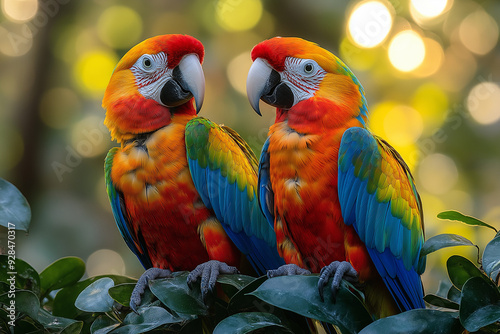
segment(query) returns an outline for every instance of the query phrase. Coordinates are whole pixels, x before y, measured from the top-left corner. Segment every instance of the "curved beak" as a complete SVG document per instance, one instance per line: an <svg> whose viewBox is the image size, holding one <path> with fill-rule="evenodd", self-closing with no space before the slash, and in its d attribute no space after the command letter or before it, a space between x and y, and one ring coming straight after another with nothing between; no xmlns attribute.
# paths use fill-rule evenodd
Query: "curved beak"
<svg viewBox="0 0 500 334"><path fill-rule="evenodd" d="M247 92L247 96L252 107L257 114L261 115L259 105L259 101L264 92L267 83L273 69L261 58L257 58L253 63L248 73L246 85Z"/></svg>
<svg viewBox="0 0 500 334"><path fill-rule="evenodd" d="M196 111L199 112L203 104L205 88L205 82L204 75L198 56L194 54L187 55L180 61L178 66L173 69L172 76L164 85L160 93L160 99L163 104L169 107L176 107L188 102L191 98L195 98Z"/></svg>
<svg viewBox="0 0 500 334"><path fill-rule="evenodd" d="M261 58L257 58L252 65L249 71L247 79L247 95L251 105L257 114L261 115L259 107L259 99L261 99L269 105L282 109L289 109L294 105L295 97L292 91L286 82L281 80L281 74L272 68Z"/></svg>
<svg viewBox="0 0 500 334"><path fill-rule="evenodd" d="M205 88L205 82L204 73L199 59L197 55L193 54L189 54L184 57L180 62L178 66L181 73L182 78L181 85L184 89L191 92L195 100L196 110L198 114L202 106L204 100Z"/></svg>

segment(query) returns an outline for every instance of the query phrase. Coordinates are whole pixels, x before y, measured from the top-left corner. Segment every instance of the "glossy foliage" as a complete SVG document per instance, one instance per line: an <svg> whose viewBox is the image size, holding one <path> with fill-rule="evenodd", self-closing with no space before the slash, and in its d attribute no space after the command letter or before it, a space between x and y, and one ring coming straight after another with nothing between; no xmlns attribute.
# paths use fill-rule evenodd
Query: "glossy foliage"
<svg viewBox="0 0 500 334"><path fill-rule="evenodd" d="M465 331L481 333L498 333L500 329L500 291L499 287L500 237L498 233L484 250L481 267L461 256L453 255L446 262L451 285L448 290L426 295L427 309L417 309L374 321L365 308L363 294L345 281L341 286L334 301L328 286L325 292L325 301L320 300L317 288L318 275L277 277L268 280L265 276L258 278L242 275L223 275L218 278L216 289L206 300L202 301L199 284L190 288L186 283L187 272L176 272L169 278L151 281L136 314L129 307L130 296L136 280L125 276L111 275L96 276L82 280L85 270L85 263L80 258L68 257L56 261L39 273L25 261L0 254L0 333L92 333L96 334L117 333L237 333L309 333L322 323L332 325L343 334L358 333L460 333ZM441 235L429 239L424 248L428 254L446 247L471 244L467 239L454 235ZM455 215L459 219L470 221L470 217ZM15 303L15 311L11 311L13 299ZM472 225L487 227L485 223Z"/></svg>

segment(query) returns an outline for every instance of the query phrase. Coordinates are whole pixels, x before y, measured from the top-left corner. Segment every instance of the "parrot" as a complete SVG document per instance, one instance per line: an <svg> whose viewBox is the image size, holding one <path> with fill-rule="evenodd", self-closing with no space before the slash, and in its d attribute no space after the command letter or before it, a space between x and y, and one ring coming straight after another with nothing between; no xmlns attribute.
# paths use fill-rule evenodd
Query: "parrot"
<svg viewBox="0 0 500 334"><path fill-rule="evenodd" d="M247 94L251 107L260 115L259 100L276 108L276 117L263 146L259 164L258 199L263 212L276 234L278 250L287 265L268 271L268 277L314 273L319 273L318 290L323 300L323 289L331 279L333 298L343 278L362 287L367 309L375 319L418 308L425 308L421 275L425 269L425 257L420 257L424 236L422 203L409 168L401 156L387 141L372 133L368 127L368 108L363 87L350 69L335 55L315 43L296 37L274 37L255 45L251 53L252 63L247 78Z"/></svg>
<svg viewBox="0 0 500 334"><path fill-rule="evenodd" d="M202 106L205 88L204 74L201 66L204 56L204 48L201 42L189 35L169 34L149 38L133 47L121 58L113 72L103 97L103 104L106 114L104 122L113 138L120 146L111 148L105 159L105 177L106 187L114 218L122 237L146 270L139 280L132 294L130 306L135 311L140 304L142 296L149 280L161 277L169 277L173 271L191 271L187 279L190 286L200 277L203 300L213 290L218 275L244 272L262 274L285 263L277 251L275 233L260 210L256 194L258 177L258 160L248 144L231 128L217 124L197 115Z"/></svg>

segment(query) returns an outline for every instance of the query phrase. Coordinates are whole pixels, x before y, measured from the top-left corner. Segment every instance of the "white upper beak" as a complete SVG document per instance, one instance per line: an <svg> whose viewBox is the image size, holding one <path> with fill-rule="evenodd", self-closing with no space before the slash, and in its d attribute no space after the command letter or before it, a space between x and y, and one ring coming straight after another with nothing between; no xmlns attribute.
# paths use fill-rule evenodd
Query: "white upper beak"
<svg viewBox="0 0 500 334"><path fill-rule="evenodd" d="M193 54L189 54L184 57L180 62L178 66L182 74L183 80L187 85L195 100L196 110L198 114L202 106L204 100L205 88L205 82L204 73L199 59L197 55Z"/></svg>
<svg viewBox="0 0 500 334"><path fill-rule="evenodd" d="M271 73L272 69L267 62L260 58L257 58L253 63L248 73L246 86L247 92L247 96L252 107L257 114L261 115L259 105L259 101L262 95L264 89Z"/></svg>

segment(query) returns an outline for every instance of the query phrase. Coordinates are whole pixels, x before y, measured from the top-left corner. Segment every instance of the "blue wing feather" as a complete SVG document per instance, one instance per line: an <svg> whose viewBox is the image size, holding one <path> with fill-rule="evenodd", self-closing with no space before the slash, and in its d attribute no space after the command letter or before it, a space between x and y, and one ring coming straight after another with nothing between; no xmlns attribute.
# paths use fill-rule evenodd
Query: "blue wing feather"
<svg viewBox="0 0 500 334"><path fill-rule="evenodd" d="M338 192L344 222L348 225L352 225L360 238L365 244L369 254L376 268L401 310L406 310L425 307L423 299L423 289L419 274L425 265L419 258L420 250L423 243L423 231L421 223L421 204L408 169L398 154L386 142L382 143L367 130L360 128L349 128L344 134L340 145L339 154ZM409 204L400 196L393 197L392 192L400 189L383 188L388 180L392 175L382 169L383 159L381 152L382 145L389 148L383 152L388 152L386 159L393 159L389 161L400 166L401 173L397 175L403 182L407 182L413 191L412 200L418 204L419 214L412 216L405 211Z"/></svg>
<svg viewBox="0 0 500 334"><path fill-rule="evenodd" d="M256 159L247 144L231 129L219 126L203 118L199 117L190 121L186 127L186 144L189 166L195 186L207 208L212 209L226 232L238 249L245 254L254 268L259 274L263 274L268 270L277 268L284 263L277 250L275 234L260 211L255 188L256 182L253 186L253 198L249 198L248 190L252 185L248 184L241 190L238 185L237 180L231 180L230 170L240 163L256 168ZM209 163L204 166L200 164L200 155L204 155ZM257 179L256 169L246 177ZM214 149L218 151L210 159L209 152ZM222 151L227 152L229 159L224 159ZM234 152L230 152L230 147L237 148Z"/></svg>

